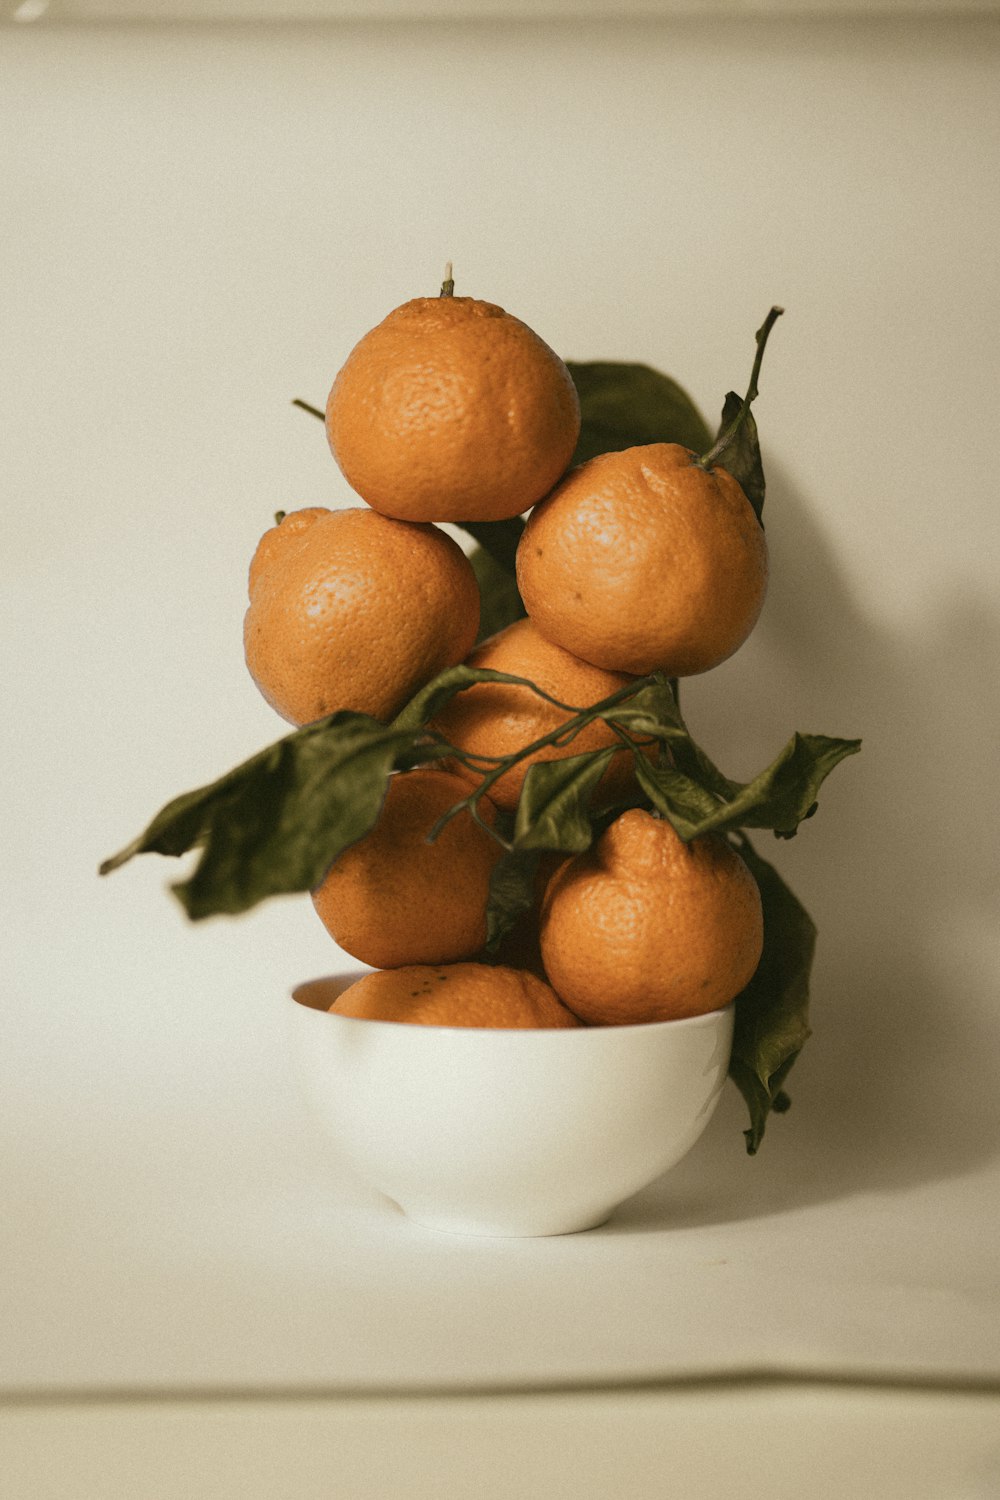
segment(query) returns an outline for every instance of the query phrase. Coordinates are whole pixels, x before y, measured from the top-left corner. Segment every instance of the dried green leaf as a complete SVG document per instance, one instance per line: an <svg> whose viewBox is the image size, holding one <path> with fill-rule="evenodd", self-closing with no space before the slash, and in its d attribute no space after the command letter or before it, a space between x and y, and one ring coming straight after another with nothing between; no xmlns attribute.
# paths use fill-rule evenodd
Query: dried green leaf
<svg viewBox="0 0 1000 1500"><path fill-rule="evenodd" d="M677 735L687 738L687 731L680 713L675 692L668 679L663 677L639 689L630 699L599 716L626 729L630 735L656 738L662 741L672 741Z"/></svg>
<svg viewBox="0 0 1000 1500"><path fill-rule="evenodd" d="M365 715L342 711L292 733L211 784L173 800L160 811L142 835L101 867L104 874L144 851L178 856L197 846L203 851L191 877L172 888L192 919L243 912L272 895L314 889L337 856L374 826L384 799L389 773L414 744L414 731L393 729Z"/></svg>
<svg viewBox="0 0 1000 1500"><path fill-rule="evenodd" d="M591 796L615 753L613 747L554 760L536 762L528 770L520 796L515 820L514 843L516 849L523 851L532 849L576 853L589 847L593 834L589 811Z"/></svg>
<svg viewBox="0 0 1000 1500"><path fill-rule="evenodd" d="M535 894L535 880L540 855L537 849L507 851L494 867L491 877L486 916L487 925L486 950L495 955L500 943L524 911L531 907Z"/></svg>
<svg viewBox="0 0 1000 1500"><path fill-rule="evenodd" d="M690 777L668 761L655 765L638 752L635 756L635 772L637 781L654 808L667 818L681 838L689 839L704 831L719 813L720 800L713 792Z"/></svg>
<svg viewBox="0 0 1000 1500"><path fill-rule="evenodd" d="M817 933L811 918L771 864L760 858L747 838L741 836L738 848L760 888L764 917L764 950L757 972L736 1001L733 1049L729 1072L743 1096L749 1110L750 1126L745 1132L748 1154L754 1154L761 1144L769 1111L787 1109L788 1101L781 1088L809 1035L809 981Z"/></svg>
<svg viewBox="0 0 1000 1500"><path fill-rule="evenodd" d="M725 469L739 483L761 523L765 496L765 480L757 428L752 412L748 409L741 427L717 461L717 466ZM732 391L726 395L718 436L732 425L744 404L744 399Z"/></svg>
<svg viewBox="0 0 1000 1500"><path fill-rule="evenodd" d="M415 730L424 726L438 714L456 694L477 683L484 682L502 682L523 684L527 680L489 669L469 667L462 664L445 670L423 687L400 712L394 721L393 727L398 730L408 729Z"/></svg>
<svg viewBox="0 0 1000 1500"><path fill-rule="evenodd" d="M819 789L824 779L842 759L859 751L861 741L796 733L771 765L749 783L741 784L726 779L692 740L675 737L671 742L674 764L651 765L637 756L636 775L654 806L668 818L680 836L686 840L711 832L719 833L740 827L768 828L784 838L793 836L800 822L814 813Z"/></svg>

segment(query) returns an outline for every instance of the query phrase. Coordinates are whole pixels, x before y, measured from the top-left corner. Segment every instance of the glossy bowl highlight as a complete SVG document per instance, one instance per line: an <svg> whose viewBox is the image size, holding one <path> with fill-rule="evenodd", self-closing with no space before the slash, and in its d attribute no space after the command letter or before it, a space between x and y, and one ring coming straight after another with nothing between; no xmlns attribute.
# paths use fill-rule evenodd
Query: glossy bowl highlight
<svg viewBox="0 0 1000 1500"><path fill-rule="evenodd" d="M713 1112L727 1074L733 1031L733 1006L691 1019L636 1025L554 1030L492 1030L383 1022L327 1014L331 1002L361 974L353 971L298 985L291 996L290 1019L295 1056L311 1111L337 1151L356 1174L390 1198L414 1221L437 1229L476 1235L545 1236L597 1227L619 1205L681 1159L702 1133Z"/></svg>

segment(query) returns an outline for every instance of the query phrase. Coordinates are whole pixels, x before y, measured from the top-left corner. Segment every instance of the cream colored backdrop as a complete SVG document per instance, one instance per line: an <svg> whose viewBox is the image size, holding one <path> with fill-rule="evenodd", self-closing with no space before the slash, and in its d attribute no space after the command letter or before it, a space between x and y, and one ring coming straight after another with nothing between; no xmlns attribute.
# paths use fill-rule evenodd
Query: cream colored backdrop
<svg viewBox="0 0 1000 1500"><path fill-rule="evenodd" d="M182 1186L196 1170L236 1217L263 1182L287 1181L290 1202L308 1176L289 1144L299 1120L284 1068L281 999L291 982L328 970L337 959L304 897L191 929L164 890L172 869L150 857L100 883L95 869L173 794L208 780L284 731L246 677L240 642L247 560L276 509L351 501L314 421L290 408L294 395L319 403L354 340L399 301L435 290L449 258L460 290L506 305L568 357L645 360L681 378L713 420L727 388L745 384L756 328L773 301L787 308L769 345L757 411L768 468L773 587L757 634L731 662L683 691L691 728L732 775L752 774L798 729L865 738L863 754L835 771L816 816L790 845L760 839L819 922L813 1040L792 1078L793 1113L773 1124L757 1162L743 1159L735 1091L679 1181L692 1223L783 1212L817 1201L957 1180L995 1151L997 1014L998 511L996 507L998 29L994 21L716 21L0 30L3 217L2 273L4 881L3 1113L24 1174L15 1177L18 1235L38 1238L41 1265L103 1253L74 1240L73 1222L110 1171L135 1173L131 1212L141 1215L144 1160ZM87 1310L74 1302L75 1333L15 1354L22 1376L58 1355L88 1373ZM928 1228L961 1254L963 1226L944 1217Z"/></svg>

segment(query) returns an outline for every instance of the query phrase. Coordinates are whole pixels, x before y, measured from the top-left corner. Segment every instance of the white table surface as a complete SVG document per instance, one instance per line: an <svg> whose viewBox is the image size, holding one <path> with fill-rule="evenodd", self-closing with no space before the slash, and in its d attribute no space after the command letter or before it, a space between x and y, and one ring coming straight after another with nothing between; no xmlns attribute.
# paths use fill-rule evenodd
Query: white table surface
<svg viewBox="0 0 1000 1500"><path fill-rule="evenodd" d="M1000 1384L1000 1305L996 1284L997 1168L973 1155L955 1171L874 1155L862 1163L821 1136L823 1107L803 1081L793 1111L774 1124L757 1159L743 1155L741 1104L731 1087L707 1134L686 1160L594 1232L555 1239L495 1240L449 1236L413 1225L386 1201L344 1177L312 1132L286 1058L282 996L247 994L245 974L212 976L214 1019L199 1044L170 1012L170 987L197 984L205 968L173 953L167 981L151 979L131 1023L156 1030L156 1081L147 1077L142 1112L114 1054L95 1045L100 1018L88 1013L91 1046L66 1021L95 1109L47 1098L44 1129L29 1124L38 1077L25 1058L22 1087L7 1091L9 1153L3 1175L5 1337L0 1348L0 1389L478 1390L701 1375L799 1372ZM253 1030L253 1046L228 1049L220 1017ZM205 931L220 966L231 948L223 925Z"/></svg>

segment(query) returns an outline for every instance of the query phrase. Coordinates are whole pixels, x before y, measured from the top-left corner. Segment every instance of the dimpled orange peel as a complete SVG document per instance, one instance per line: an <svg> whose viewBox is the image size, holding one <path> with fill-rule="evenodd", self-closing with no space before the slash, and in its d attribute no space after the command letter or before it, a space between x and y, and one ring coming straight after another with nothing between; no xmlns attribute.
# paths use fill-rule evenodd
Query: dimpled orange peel
<svg viewBox="0 0 1000 1500"><path fill-rule="evenodd" d="M547 978L564 1002L587 1023L608 1025L673 1020L705 1013L728 1005L752 978L762 954L763 920L760 890L745 863L723 837L709 834L684 844L669 822L641 809L630 809L613 822L590 849L562 864L547 884L540 923L540 947Z"/></svg>
<svg viewBox="0 0 1000 1500"><path fill-rule="evenodd" d="M283 718L300 726L342 708L382 718L390 718L417 689L445 668L461 662L475 641L479 620L479 591L472 568L458 544L437 528L389 519L366 507L334 511L317 506L289 513L262 537L249 569L249 606L243 623L246 664L264 697Z"/></svg>
<svg viewBox="0 0 1000 1500"><path fill-rule="evenodd" d="M580 407L571 376L561 358L525 324L494 304L468 297L418 297L397 308L359 341L336 377L327 402L326 425L331 451L349 483L371 507L389 516L416 521L487 521L511 518L529 509L557 482L571 460L580 431Z"/></svg>
<svg viewBox="0 0 1000 1500"><path fill-rule="evenodd" d="M367 974L346 989L329 1008L333 1014L385 1021L436 1026L499 1029L573 1028L581 1024L548 985L534 974L497 965L463 963L439 966L408 966Z"/></svg>
<svg viewBox="0 0 1000 1500"><path fill-rule="evenodd" d="M530 514L517 553L517 581L528 614L548 640L605 670L642 674L658 671L675 678L706 672L733 654L750 634L763 606L768 576L768 555L764 531L742 488L724 467L703 468L694 454L677 444L655 443L597 456L571 472Z"/></svg>
<svg viewBox="0 0 1000 1500"><path fill-rule="evenodd" d="M503 853L501 845L464 810L445 825L433 843L426 838L439 818L470 793L467 781L436 766L392 775L380 817L371 832L341 854L312 898L316 911L340 948L374 968L449 962L471 956L485 945L490 875ZM496 812L486 796L478 801L479 816L492 826Z"/></svg>

